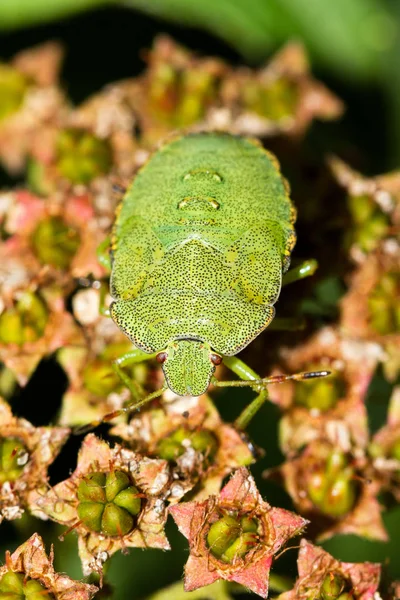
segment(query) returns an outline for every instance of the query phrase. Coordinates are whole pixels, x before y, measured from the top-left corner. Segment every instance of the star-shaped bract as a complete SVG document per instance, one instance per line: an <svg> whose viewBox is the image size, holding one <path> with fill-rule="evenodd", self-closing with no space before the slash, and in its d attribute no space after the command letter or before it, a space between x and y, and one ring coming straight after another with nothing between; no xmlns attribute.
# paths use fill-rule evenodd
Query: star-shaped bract
<svg viewBox="0 0 400 600"><path fill-rule="evenodd" d="M268 592L268 576L273 558L287 540L301 531L308 524L306 520L291 512L278 508L271 507L261 496L252 477L246 468L242 467L236 471L231 479L218 496L210 496L206 501L182 503L171 507L170 511L181 532L189 540L190 556L185 568L185 590L190 591L222 579L238 582L266 599ZM236 539L224 525L229 523L233 523L233 528L237 530ZM215 525L221 527L221 533L214 543L210 543L216 530ZM216 547L223 548L224 545L228 547L217 557Z"/></svg>
<svg viewBox="0 0 400 600"><path fill-rule="evenodd" d="M11 409L7 403L0 398L0 446L1 450L0 467L0 522L4 519L12 520L21 517L26 507L36 514L37 508L35 500L46 492L48 484L48 467L54 460L71 432L67 427L35 427L27 420L13 416Z"/></svg>
<svg viewBox="0 0 400 600"><path fill-rule="evenodd" d="M35 532L25 543L18 547L12 555L6 553L6 564L0 567L0 588L2 592L1 597L17 597L18 585L25 586L33 585L36 592L35 597L52 598L56 597L65 600L90 600L99 589L95 586L72 580L67 575L55 572L53 565L53 552L50 553L50 557L47 556L42 538Z"/></svg>
<svg viewBox="0 0 400 600"><path fill-rule="evenodd" d="M167 462L163 460L149 459L117 445L112 448L93 434L88 434L84 440L78 456L78 466L69 479L59 483L38 501L38 505L50 518L76 531L79 537L79 554L82 562L84 574L87 575L94 571L101 573L104 562L116 551L129 547L152 547L166 550L170 548L164 530L167 514L164 498L167 494L170 481L170 473ZM87 522L82 516L82 484L86 490L86 495L91 504L96 504L96 499L92 496L103 487L108 494L107 476L114 475L118 478L128 480L130 488L122 490L129 495L129 490L135 489L135 499L140 498L140 510L136 512L133 521L128 518L130 525L126 527L124 522L118 516L122 514L117 510L117 516L114 520L116 532L112 534L106 533L104 527L90 526L96 520L93 516ZM103 505L103 511L114 502L107 498L108 504ZM92 507L95 511L100 510L102 506ZM129 498L130 502L134 499L132 493ZM106 501L99 499L98 504ZM114 519L108 518L108 524Z"/></svg>
<svg viewBox="0 0 400 600"><path fill-rule="evenodd" d="M306 600L310 598L319 597L319 591L324 583L333 582L336 577L351 589L351 594L358 600L372 600L378 588L381 570L381 565L367 562L363 563L353 563L341 562L322 549L303 539L300 545L300 550L298 558L298 568L299 576L294 588L280 596L280 600Z"/></svg>

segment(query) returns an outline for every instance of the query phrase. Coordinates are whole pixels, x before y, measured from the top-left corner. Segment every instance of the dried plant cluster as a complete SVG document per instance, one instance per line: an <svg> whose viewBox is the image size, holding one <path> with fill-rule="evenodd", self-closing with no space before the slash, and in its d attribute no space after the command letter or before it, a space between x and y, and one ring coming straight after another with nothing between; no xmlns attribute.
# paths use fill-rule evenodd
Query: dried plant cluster
<svg viewBox="0 0 400 600"><path fill-rule="evenodd" d="M236 582L267 598L271 565L288 541L303 531L314 543L339 533L351 533L370 539L387 540L388 534L382 521L382 497L400 500L400 389L394 388L385 426L372 436L368 429L366 398L376 369L381 368L387 381L393 384L400 370L400 277L399 272L400 172L367 179L335 157L325 163L325 174L340 201L343 256L334 248L337 272L347 286L336 317L313 323L303 336L286 334L272 356L265 352L266 368L277 374L328 368L332 377L270 387L270 399L280 409L279 442L286 461L264 474L279 480L291 496L297 513L270 506L261 496L247 467L263 456L236 425L224 422L210 397L179 398L168 392L132 416L115 419L106 442L90 432L83 440L75 469L68 479L50 487L48 468L75 427L83 426L130 403L130 394L112 369L112 361L130 347L129 341L101 310L108 302L108 272L97 261L96 249L110 231L118 201L115 185L127 186L156 143L177 130L221 130L260 137L267 145L276 144L297 162L303 137L314 119L337 119L344 110L341 101L311 76L303 49L295 43L286 47L262 69L233 68L216 58L199 58L162 36L147 55L148 67L141 76L112 84L79 106L74 108L58 82L62 50L52 43L17 55L9 64L0 64L0 161L4 169L25 181L0 193L0 286L0 391L10 399L15 386L25 387L42 358L54 355L69 379L56 426L38 427L14 415L6 400L0 402L0 519L15 520L27 512L40 519L51 519L76 532L84 576L95 574L101 587L104 566L114 552L132 547L170 549L164 528L169 512L189 544L190 553L185 569L185 589L189 591L217 581ZM398 584L380 585L380 565L340 562L305 538L300 543L298 578L280 600L371 600L397 598ZM99 588L56 573L39 536L35 534L9 556L0 570L0 599L92 598ZM305 182L297 179L300 223L322 234L311 239L315 248L332 260L322 236L335 224L330 210L320 214L330 192L321 184L312 198L301 199ZM127 373L143 396L160 387L160 367L153 363L130 366Z"/></svg>

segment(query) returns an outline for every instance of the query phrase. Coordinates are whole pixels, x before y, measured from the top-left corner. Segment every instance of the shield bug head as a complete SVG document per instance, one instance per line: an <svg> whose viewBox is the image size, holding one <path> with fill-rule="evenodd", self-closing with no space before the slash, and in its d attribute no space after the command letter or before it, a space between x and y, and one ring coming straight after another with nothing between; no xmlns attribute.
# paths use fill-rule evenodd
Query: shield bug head
<svg viewBox="0 0 400 600"><path fill-rule="evenodd" d="M162 363L162 366L167 383L170 389L177 394L183 396L187 395L198 396L206 392L209 386L212 377L215 371L215 365L219 364L221 357L211 351L209 344L203 342L192 340L175 340L168 345L166 350L158 354L157 360Z"/></svg>

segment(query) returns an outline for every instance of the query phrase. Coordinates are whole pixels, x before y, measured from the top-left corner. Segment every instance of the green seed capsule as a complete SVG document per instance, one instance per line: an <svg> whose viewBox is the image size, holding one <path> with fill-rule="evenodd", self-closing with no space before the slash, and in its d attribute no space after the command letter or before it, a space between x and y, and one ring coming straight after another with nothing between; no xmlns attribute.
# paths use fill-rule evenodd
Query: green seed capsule
<svg viewBox="0 0 400 600"><path fill-rule="evenodd" d="M103 534L111 536L124 535L130 532L133 528L134 521L132 516L127 511L112 503L110 503L105 506L102 518L102 523L101 530Z"/></svg>
<svg viewBox="0 0 400 600"><path fill-rule="evenodd" d="M14 481L18 479L22 473L28 457L26 448L22 441L17 438L0 438L0 483L4 483L6 481Z"/></svg>
<svg viewBox="0 0 400 600"><path fill-rule="evenodd" d="M174 461L180 456L184 453L185 449L180 443L169 438L164 438L158 444L156 453L162 459L170 461Z"/></svg>
<svg viewBox="0 0 400 600"><path fill-rule="evenodd" d="M355 600L355 598L353 594L349 592L344 592L344 593L337 597L336 600Z"/></svg>
<svg viewBox="0 0 400 600"><path fill-rule="evenodd" d="M386 273L372 291L369 296L368 301L368 305L370 316L370 322L373 329L379 334L384 335L391 333L396 333L400 331L400 276L396 273Z"/></svg>
<svg viewBox="0 0 400 600"><path fill-rule="evenodd" d="M4 311L0 316L0 341L5 344L16 344L21 345L24 343L23 332L22 318L15 308L13 308Z"/></svg>
<svg viewBox="0 0 400 600"><path fill-rule="evenodd" d="M256 82L247 83L243 88L244 103L246 107L263 117L274 121L278 121L286 117L293 115L298 101L298 92L296 84L279 78L267 86Z"/></svg>
<svg viewBox="0 0 400 600"><path fill-rule="evenodd" d="M28 578L22 573L16 573L12 571L7 571L0 580L0 600L54 600L55 598L53 594L48 591L48 589L37 580Z"/></svg>
<svg viewBox="0 0 400 600"><path fill-rule="evenodd" d="M120 380L109 362L105 362L100 360L94 360L86 366L83 372L83 381L87 390L97 396L102 396L107 395L120 386Z"/></svg>
<svg viewBox="0 0 400 600"><path fill-rule="evenodd" d="M328 486L323 503L320 508L326 514L332 517L340 517L348 513L354 507L356 496L354 483L349 478L349 474L345 473L340 475Z"/></svg>
<svg viewBox="0 0 400 600"><path fill-rule="evenodd" d="M80 237L77 231L73 228L69 226L59 217L50 217L39 223L32 235L32 243L34 252L42 264L48 264L61 269L65 269L69 267L70 263L76 252L80 243Z"/></svg>
<svg viewBox="0 0 400 600"><path fill-rule="evenodd" d="M207 543L213 555L220 558L236 539L240 533L240 525L237 520L227 515L212 524L207 535Z"/></svg>
<svg viewBox="0 0 400 600"><path fill-rule="evenodd" d="M345 582L343 578L336 574L331 573L325 577L321 587L320 592L323 600L335 600L343 591L345 586Z"/></svg>
<svg viewBox="0 0 400 600"><path fill-rule="evenodd" d="M139 490L132 485L128 476L125 472L118 470L107 473L96 472L84 477L79 484L77 493L79 502L77 509L79 518L89 530L111 536L125 535L133 529L135 522L134 518L139 514L141 507L141 500Z"/></svg>
<svg viewBox="0 0 400 600"><path fill-rule="evenodd" d="M295 403L304 406L309 409L317 409L321 411L326 411L334 407L339 399L344 396L345 390L345 385L343 380L335 375L328 379L318 379L306 381L300 386L296 386L294 399ZM318 370L317 366L311 365L309 370Z"/></svg>
<svg viewBox="0 0 400 600"><path fill-rule="evenodd" d="M40 338L43 334L48 320L48 312L45 304L38 295L31 292L24 292L17 302L16 306L3 312L0 317L0 340L4 343L15 343L19 345L28 342L33 342Z"/></svg>
<svg viewBox="0 0 400 600"><path fill-rule="evenodd" d="M81 480L78 487L78 499L83 502L96 502L105 503L106 501L105 484L106 486L106 477L105 473L92 473Z"/></svg>
<svg viewBox="0 0 400 600"><path fill-rule="evenodd" d="M252 519L248 517L243 517L241 520L241 525L243 532L257 532L258 528L258 523L256 519Z"/></svg>
<svg viewBox="0 0 400 600"><path fill-rule="evenodd" d="M102 532L102 518L104 510L105 505L101 503L93 502L80 502L77 509L79 518L90 531L97 532Z"/></svg>
<svg viewBox="0 0 400 600"><path fill-rule="evenodd" d="M308 480L307 485L307 492L309 497L313 504L319 507L323 503L326 487L325 475L323 471L318 471L311 474Z"/></svg>
<svg viewBox="0 0 400 600"><path fill-rule="evenodd" d="M23 594L23 588L24 574L18 573L11 571L7 571L3 576L0 581L0 598L2 598L1 593L5 599L7 593L11 594L15 594L17 597Z"/></svg>
<svg viewBox="0 0 400 600"><path fill-rule="evenodd" d="M0 122L14 113L18 111L22 103L26 93L28 85L27 79L17 70L5 64L0 64Z"/></svg>
<svg viewBox="0 0 400 600"><path fill-rule="evenodd" d="M140 512L141 506L141 500L138 496L139 493L136 487L130 486L124 490L120 491L113 500L114 504L120 507L125 509L132 515L136 515Z"/></svg>
<svg viewBox="0 0 400 600"><path fill-rule="evenodd" d="M232 563L237 559L243 557L258 544L258 537L255 533L247 532L239 536L225 551L220 558L225 562Z"/></svg>
<svg viewBox="0 0 400 600"><path fill-rule="evenodd" d="M108 502L112 502L117 494L128 487L130 483L129 477L122 471L114 471L107 474L106 479L106 496Z"/></svg>
<svg viewBox="0 0 400 600"><path fill-rule="evenodd" d="M57 167L61 175L73 183L87 184L93 179L98 176L107 173L110 169L112 165L112 155L111 148L107 140L98 138L87 131L79 129L68 129L61 132L60 133L56 143L56 161Z"/></svg>
<svg viewBox="0 0 400 600"><path fill-rule="evenodd" d="M392 457L399 461L400 461L400 439L399 438L393 445L390 453Z"/></svg>
<svg viewBox="0 0 400 600"><path fill-rule="evenodd" d="M381 210L370 196L366 195L359 195L355 196L349 196L348 201L348 205L351 216L354 223L354 231L350 233L350 243L356 243L365 252L370 252L375 249L378 243L387 233L389 226L389 219Z"/></svg>
<svg viewBox="0 0 400 600"><path fill-rule="evenodd" d="M202 453L207 460L211 460L215 455L218 448L218 443L214 434L210 431L206 429L202 429L191 432L188 428L180 427L169 436L159 441L157 449L157 455L166 460L174 461L185 452L187 446L182 443L185 441L196 451Z"/></svg>
<svg viewBox="0 0 400 600"><path fill-rule="evenodd" d="M191 445L196 451L200 452L206 456L210 459L214 457L218 448L218 443L214 434L208 430L205 429L194 432L190 437Z"/></svg>

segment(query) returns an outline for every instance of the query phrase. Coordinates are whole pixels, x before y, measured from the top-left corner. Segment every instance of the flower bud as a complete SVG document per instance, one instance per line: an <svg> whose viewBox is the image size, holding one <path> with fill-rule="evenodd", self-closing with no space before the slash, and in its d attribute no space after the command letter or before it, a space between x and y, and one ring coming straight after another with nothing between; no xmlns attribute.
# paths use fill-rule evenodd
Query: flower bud
<svg viewBox="0 0 400 600"><path fill-rule="evenodd" d="M80 241L80 237L77 231L73 228L69 226L59 217L49 217L39 223L32 235L32 239L33 249L41 264L48 264L61 269L67 269L79 246Z"/></svg>
<svg viewBox="0 0 400 600"><path fill-rule="evenodd" d="M101 139L95 136L89 132L81 129L67 129L60 132L56 144L56 162L58 170L62 176L74 183L88 184L92 179L109 171L112 165L112 154L110 146L107 140Z"/></svg>
<svg viewBox="0 0 400 600"><path fill-rule="evenodd" d="M14 113L18 111L23 101L28 85L26 78L17 70L7 65L0 63L0 122Z"/></svg>
<svg viewBox="0 0 400 600"><path fill-rule="evenodd" d="M89 530L95 532L110 536L125 535L131 531L135 524L135 518L141 510L141 499L138 489L132 485L129 477L125 472L117 470L107 473L96 472L84 477L79 484L77 493L79 502L77 509L79 518Z"/></svg>
<svg viewBox="0 0 400 600"><path fill-rule="evenodd" d="M17 438L10 437L8 438L0 438L0 482L1 484L7 481L14 481L19 478L23 471L25 465L28 459L28 455L25 447L21 440Z"/></svg>

